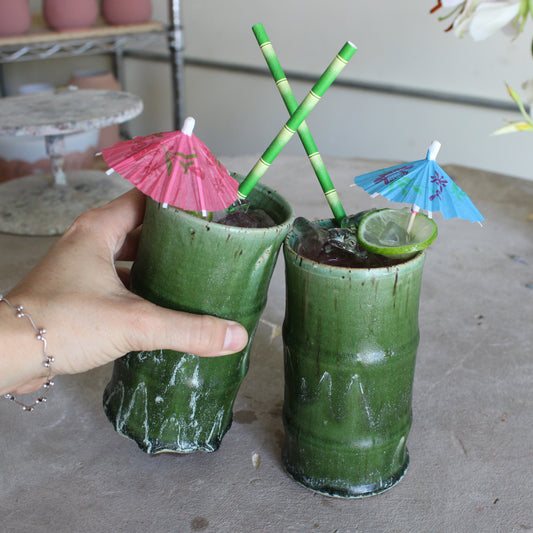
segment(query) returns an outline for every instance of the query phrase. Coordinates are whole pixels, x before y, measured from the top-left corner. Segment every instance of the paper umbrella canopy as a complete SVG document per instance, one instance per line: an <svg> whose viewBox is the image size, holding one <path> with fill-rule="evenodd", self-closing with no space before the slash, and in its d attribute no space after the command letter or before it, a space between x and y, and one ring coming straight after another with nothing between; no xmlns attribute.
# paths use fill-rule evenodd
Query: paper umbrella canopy
<svg viewBox="0 0 533 533"><path fill-rule="evenodd" d="M237 199L238 183L202 142L192 132L195 122L190 116L185 121L181 131L172 131L137 137L131 140L120 142L102 151L102 156L111 169L107 173L115 172L131 182L137 188L165 207L169 205L187 210L205 213L225 209Z"/></svg>
<svg viewBox="0 0 533 533"><path fill-rule="evenodd" d="M469 220L473 222L481 222L484 218L467 195L444 171L435 160L441 145L438 141L434 141L429 148L425 159L414 161L367 173L354 178L354 182L372 195L381 195L392 201L412 204L412 211L417 212L421 209L427 210L430 217L432 212L440 211L445 219L458 218Z"/></svg>

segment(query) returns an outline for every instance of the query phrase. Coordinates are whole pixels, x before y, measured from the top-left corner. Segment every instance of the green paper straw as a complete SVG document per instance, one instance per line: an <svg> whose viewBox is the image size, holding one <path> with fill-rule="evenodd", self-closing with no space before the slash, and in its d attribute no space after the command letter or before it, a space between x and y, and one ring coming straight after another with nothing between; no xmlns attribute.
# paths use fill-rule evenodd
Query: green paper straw
<svg viewBox="0 0 533 533"><path fill-rule="evenodd" d="M346 214L344 209L311 133L305 121L302 122L297 131L308 156L310 162L319 181L329 205L336 220L339 225ZM272 45L262 24L255 24L252 29L284 102L290 115L294 113L298 106L297 101L293 93Z"/></svg>
<svg viewBox="0 0 533 533"><path fill-rule="evenodd" d="M290 139L307 116L316 105L329 87L351 58L357 49L352 43L346 42L335 58L320 77L311 90L298 107L271 143L240 185L238 193L239 200L245 199Z"/></svg>

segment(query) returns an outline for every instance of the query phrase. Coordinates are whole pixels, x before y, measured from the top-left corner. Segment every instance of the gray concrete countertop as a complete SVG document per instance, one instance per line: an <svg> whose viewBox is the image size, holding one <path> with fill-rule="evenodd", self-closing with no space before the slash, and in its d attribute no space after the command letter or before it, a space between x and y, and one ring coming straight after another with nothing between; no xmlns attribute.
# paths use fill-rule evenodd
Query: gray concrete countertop
<svg viewBox="0 0 533 533"><path fill-rule="evenodd" d="M533 183L449 164L445 169L471 197L486 219L483 228L466 221L437 219L440 235L428 252L423 281L420 311L421 340L418 351L413 404L414 422L408 442L411 461L405 478L388 492L359 500L344 500L318 495L300 486L285 474L281 464L283 380L282 341L279 333L284 311L283 261L281 255L271 284L268 303L252 349L250 370L242 386L234 410L234 423L217 452L209 454L147 456L132 442L117 435L102 411L102 392L110 376L111 365L81 375L58 377L46 408L27 415L7 401L0 401L0 530L12 533L43 532L200 532L234 533L255 532L394 533L431 532L506 533L533 530L532 496L533 420L533 221L527 218L533 211ZM261 181L282 193L293 205L298 215L314 218L329 216L327 204L305 157L280 156ZM0 235L0 290L8 289L44 254L55 238ZM386 166L385 162L324 158L347 212L388 205L387 200L371 200L363 190L350 186L354 175ZM256 157L221 158L226 167L246 174ZM261 456L258 468L252 461L253 453Z"/></svg>

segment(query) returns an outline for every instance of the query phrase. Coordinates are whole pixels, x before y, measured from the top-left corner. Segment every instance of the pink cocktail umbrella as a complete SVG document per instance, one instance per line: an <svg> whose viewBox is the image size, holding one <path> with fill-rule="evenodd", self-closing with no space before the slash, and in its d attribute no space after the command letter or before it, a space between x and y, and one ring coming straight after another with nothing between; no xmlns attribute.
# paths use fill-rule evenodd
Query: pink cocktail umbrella
<svg viewBox="0 0 533 533"><path fill-rule="evenodd" d="M195 123L194 119L190 117L185 120L182 131L172 131L137 137L132 140L120 142L102 151L102 156L111 169L107 173L116 172L129 181L144 193L165 207L169 205L191 211L201 211L204 216L209 212L225 209L237 200L238 183L205 145L192 133Z"/></svg>

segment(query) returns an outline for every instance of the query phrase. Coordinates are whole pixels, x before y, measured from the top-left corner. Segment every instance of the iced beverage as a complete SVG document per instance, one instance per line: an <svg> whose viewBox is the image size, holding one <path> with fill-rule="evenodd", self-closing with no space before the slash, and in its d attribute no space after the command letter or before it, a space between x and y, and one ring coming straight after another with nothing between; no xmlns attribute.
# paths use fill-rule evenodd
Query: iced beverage
<svg viewBox="0 0 533 533"><path fill-rule="evenodd" d="M104 410L117 432L135 441L143 451L152 454L167 451L181 453L216 450L220 446L223 436L231 425L233 404L241 382L247 372L250 348L256 327L265 305L269 283L280 247L293 221L291 206L279 194L259 184L249 196L253 208L263 209L275 224L270 227L237 227L216 223L173 208L164 209L156 202L148 200L137 257L132 269L132 285L135 292L158 305L193 313L213 315L237 321L247 328L250 340L244 351L222 357L204 358L191 354L167 350L132 352L115 362L112 377L104 392Z"/></svg>
<svg viewBox="0 0 533 533"><path fill-rule="evenodd" d="M340 497L359 497L385 491L401 479L408 466L407 438L411 424L411 397L417 347L419 339L418 318L419 296L425 253L421 251L411 259L385 265L339 266L339 262L323 264L324 245L317 246L318 256L314 260L304 256L297 229L289 233L284 246L287 299L283 330L285 381L283 420L286 439L283 448L283 462L288 472L296 481L317 492ZM319 222L320 227L327 231L334 229L333 221Z"/></svg>

